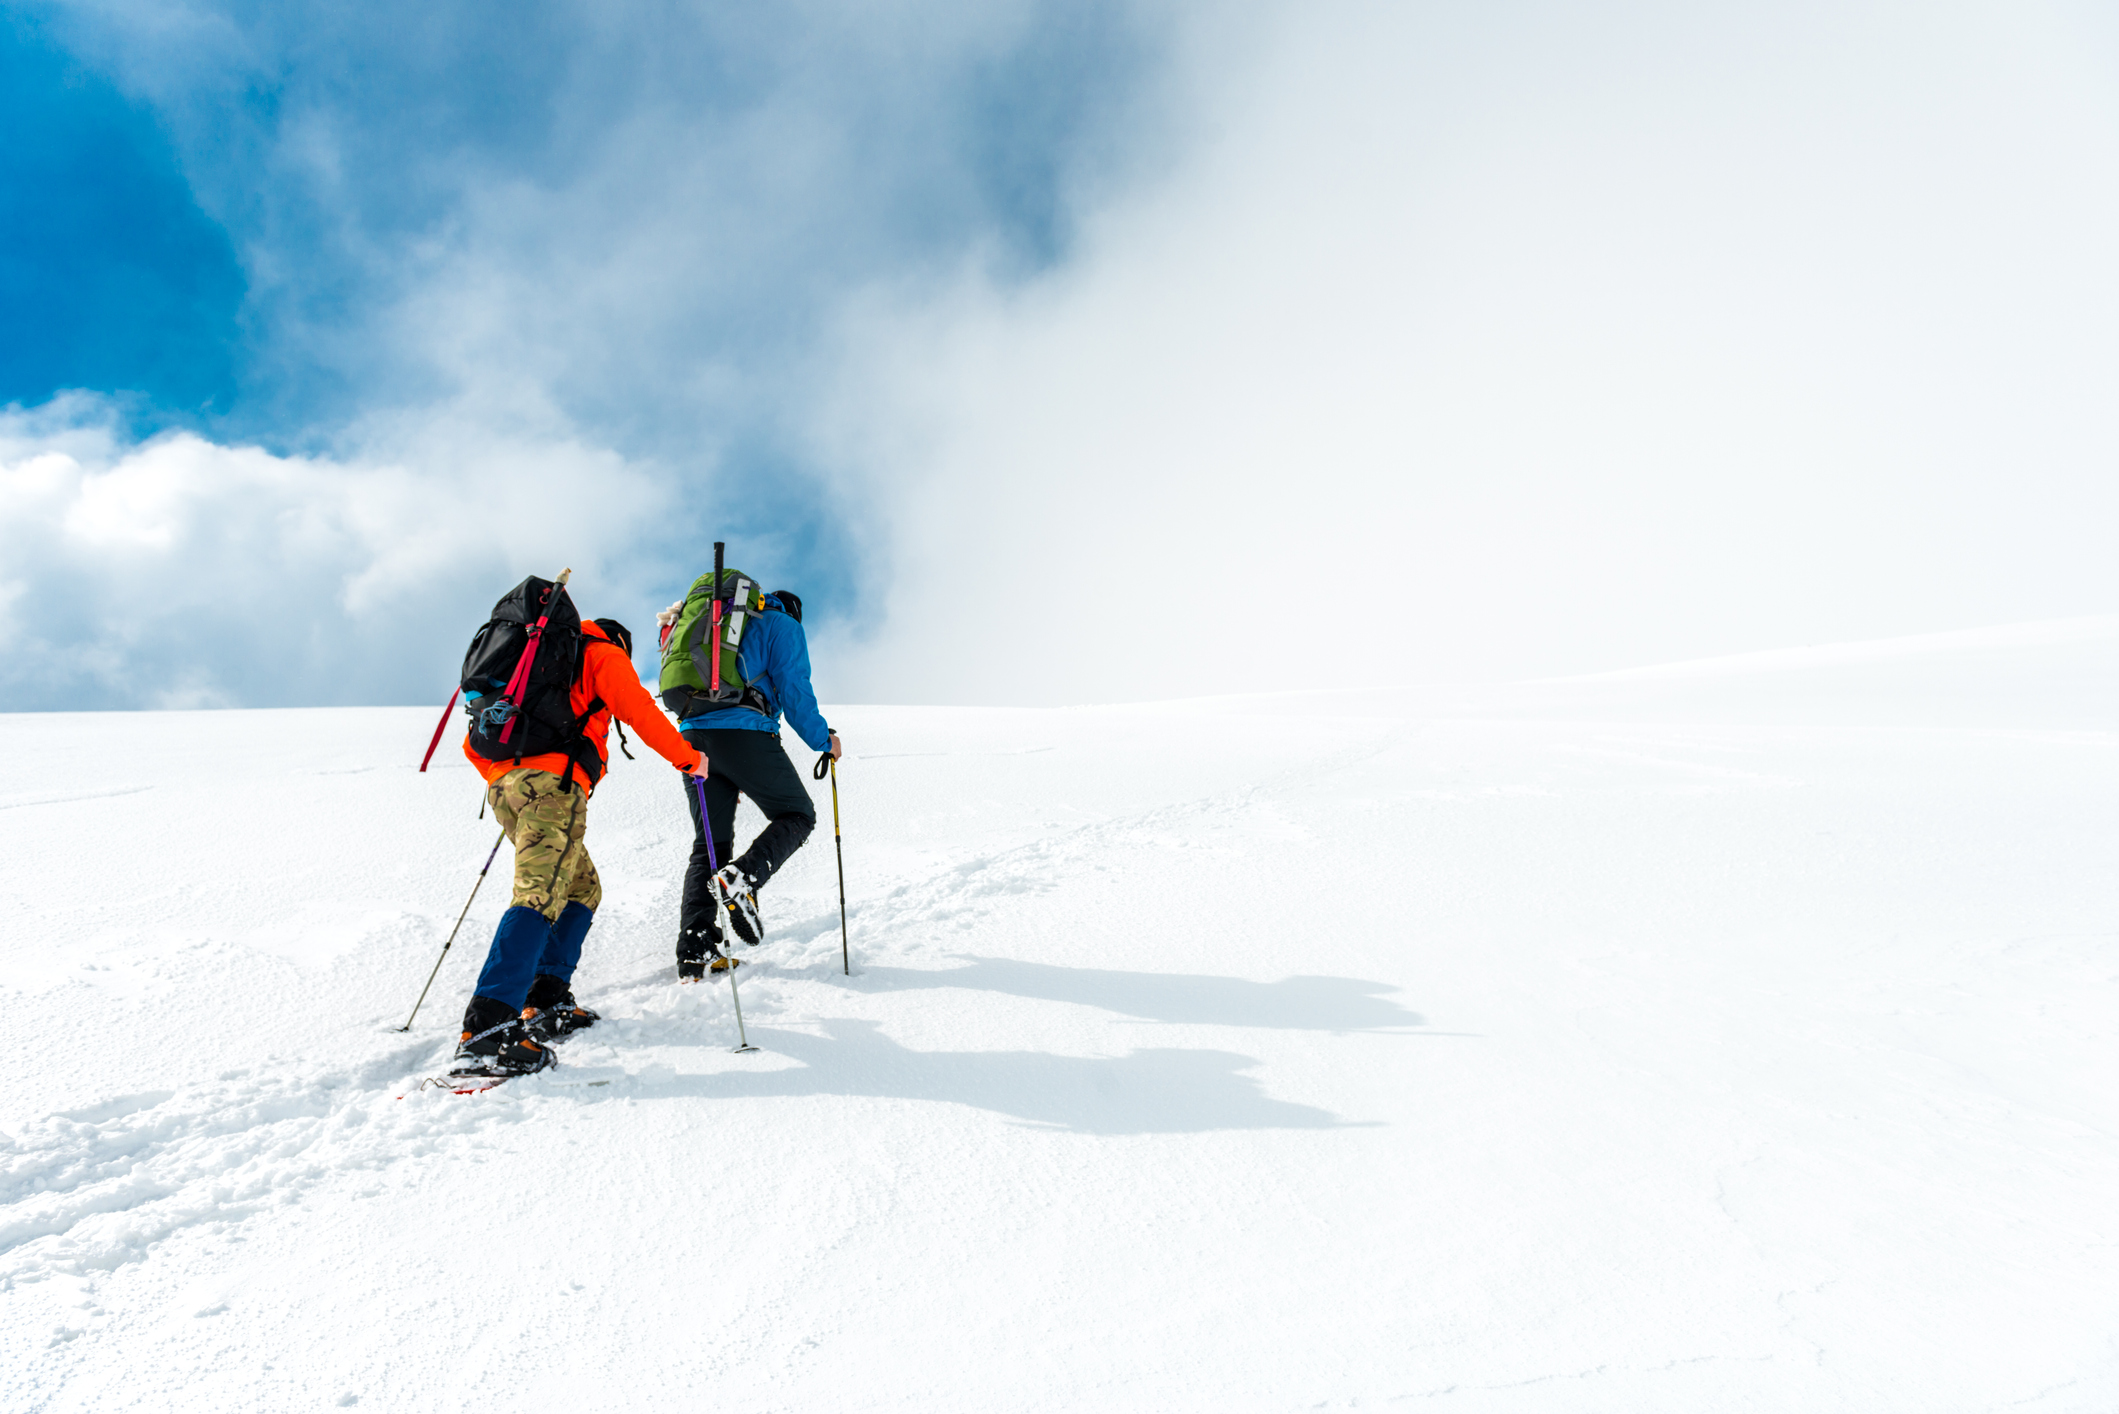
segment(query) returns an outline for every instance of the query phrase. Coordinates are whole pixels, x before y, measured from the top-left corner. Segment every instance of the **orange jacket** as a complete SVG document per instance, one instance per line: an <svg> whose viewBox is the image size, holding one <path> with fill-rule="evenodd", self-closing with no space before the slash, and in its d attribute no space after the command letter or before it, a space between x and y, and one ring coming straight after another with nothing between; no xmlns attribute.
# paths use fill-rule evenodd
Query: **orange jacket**
<svg viewBox="0 0 2119 1414"><path fill-rule="evenodd" d="M591 621L581 622L583 664L569 701L577 716L599 697L607 705L590 719L583 730L601 757L608 762L607 734L612 713L636 731L641 741L679 768L689 770L699 764L702 755L686 741L642 685L628 657ZM586 791L594 789L579 765L558 752L523 757L519 763L513 760L491 761L475 753L466 740L463 753L489 783L519 766L556 774L567 769Z"/></svg>

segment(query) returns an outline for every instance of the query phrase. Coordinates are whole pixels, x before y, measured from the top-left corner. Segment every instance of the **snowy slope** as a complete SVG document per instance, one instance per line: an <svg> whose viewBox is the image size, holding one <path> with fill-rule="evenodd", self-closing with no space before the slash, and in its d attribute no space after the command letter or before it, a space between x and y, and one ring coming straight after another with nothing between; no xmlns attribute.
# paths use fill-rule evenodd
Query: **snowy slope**
<svg viewBox="0 0 2119 1414"><path fill-rule="evenodd" d="M2105 1411L2119 1406L2112 1202L2119 1171L2114 1054L2119 636L2091 625L1502 689L1304 694L1064 711L838 708L855 976L842 977L828 828L766 894L772 939L742 994L757 1054L736 1056L727 988L672 986L668 958L687 821L667 766L618 761L588 835L608 892L578 987L611 1021L568 1045L563 1068L482 1097L400 1093L441 1060L506 890L489 883L412 1034L398 1027L494 838L461 758L416 775L429 709L6 716L0 978L15 1040L0 1085L0 1383L10 1410L1257 1409L1400 1407L1449 1411Z"/></svg>

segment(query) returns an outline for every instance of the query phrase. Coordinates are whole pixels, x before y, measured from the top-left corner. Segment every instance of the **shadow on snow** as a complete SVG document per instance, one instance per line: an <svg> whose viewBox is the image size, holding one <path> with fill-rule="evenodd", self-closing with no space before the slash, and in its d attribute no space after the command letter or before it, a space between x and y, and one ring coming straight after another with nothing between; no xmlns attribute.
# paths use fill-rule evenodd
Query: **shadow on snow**
<svg viewBox="0 0 2119 1414"><path fill-rule="evenodd" d="M1425 1026L1425 1019L1385 995L1399 990L1383 983L1341 977L1299 976L1266 983L1230 977L1074 968L970 955L964 965L944 970L866 967L859 978L895 991L937 988L970 988L1031 999L1074 1003L1158 1023L1215 1025L1338 1032L1400 1031Z"/></svg>
<svg viewBox="0 0 2119 1414"><path fill-rule="evenodd" d="M1090 1058L1021 1051L918 1052L885 1037L878 1022L841 1019L823 1023L823 1034L753 1026L751 1039L766 1051L798 1061L799 1067L757 1072L726 1070L662 1082L641 1098L688 1096L723 1099L827 1095L956 1103L1003 1114L1035 1127L1087 1134L1195 1133L1221 1129L1356 1128L1321 1108L1272 1099L1244 1071L1258 1062L1230 1051L1140 1049L1120 1058Z"/></svg>

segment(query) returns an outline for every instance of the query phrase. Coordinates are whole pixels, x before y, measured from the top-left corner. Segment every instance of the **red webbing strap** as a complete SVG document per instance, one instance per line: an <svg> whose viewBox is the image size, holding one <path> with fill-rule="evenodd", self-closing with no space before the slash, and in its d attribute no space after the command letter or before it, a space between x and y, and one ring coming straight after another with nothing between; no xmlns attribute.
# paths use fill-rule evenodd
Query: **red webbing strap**
<svg viewBox="0 0 2119 1414"><path fill-rule="evenodd" d="M452 693L423 758L419 771L426 772L461 692L460 684Z"/></svg>
<svg viewBox="0 0 2119 1414"><path fill-rule="evenodd" d="M559 597L564 591L571 572L570 568L563 570L558 579L547 593L542 614L537 622L529 631L526 648L503 694L505 699L514 703L519 710L523 702L520 693L525 690L543 632ZM499 739L502 744L507 743L520 710L503 724Z"/></svg>
<svg viewBox="0 0 2119 1414"><path fill-rule="evenodd" d="M712 603L711 617L713 650L710 661L710 692L717 698L721 683L719 669L719 661L721 649L722 602L718 596L720 587L717 582L715 589L716 597Z"/></svg>

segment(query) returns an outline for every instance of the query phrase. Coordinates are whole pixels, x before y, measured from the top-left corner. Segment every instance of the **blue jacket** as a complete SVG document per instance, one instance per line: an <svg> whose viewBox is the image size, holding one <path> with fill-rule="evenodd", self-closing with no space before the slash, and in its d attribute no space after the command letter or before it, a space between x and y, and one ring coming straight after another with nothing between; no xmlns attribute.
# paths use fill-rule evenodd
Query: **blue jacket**
<svg viewBox="0 0 2119 1414"><path fill-rule="evenodd" d="M828 751L830 730L818 707L811 683L806 637L800 624L785 613L773 596L765 596L767 611L754 616L745 627L738 661L746 682L762 689L773 709L770 715L747 707L726 707L681 720L682 730L741 730L779 731L779 714L784 711L789 723L812 750Z"/></svg>

